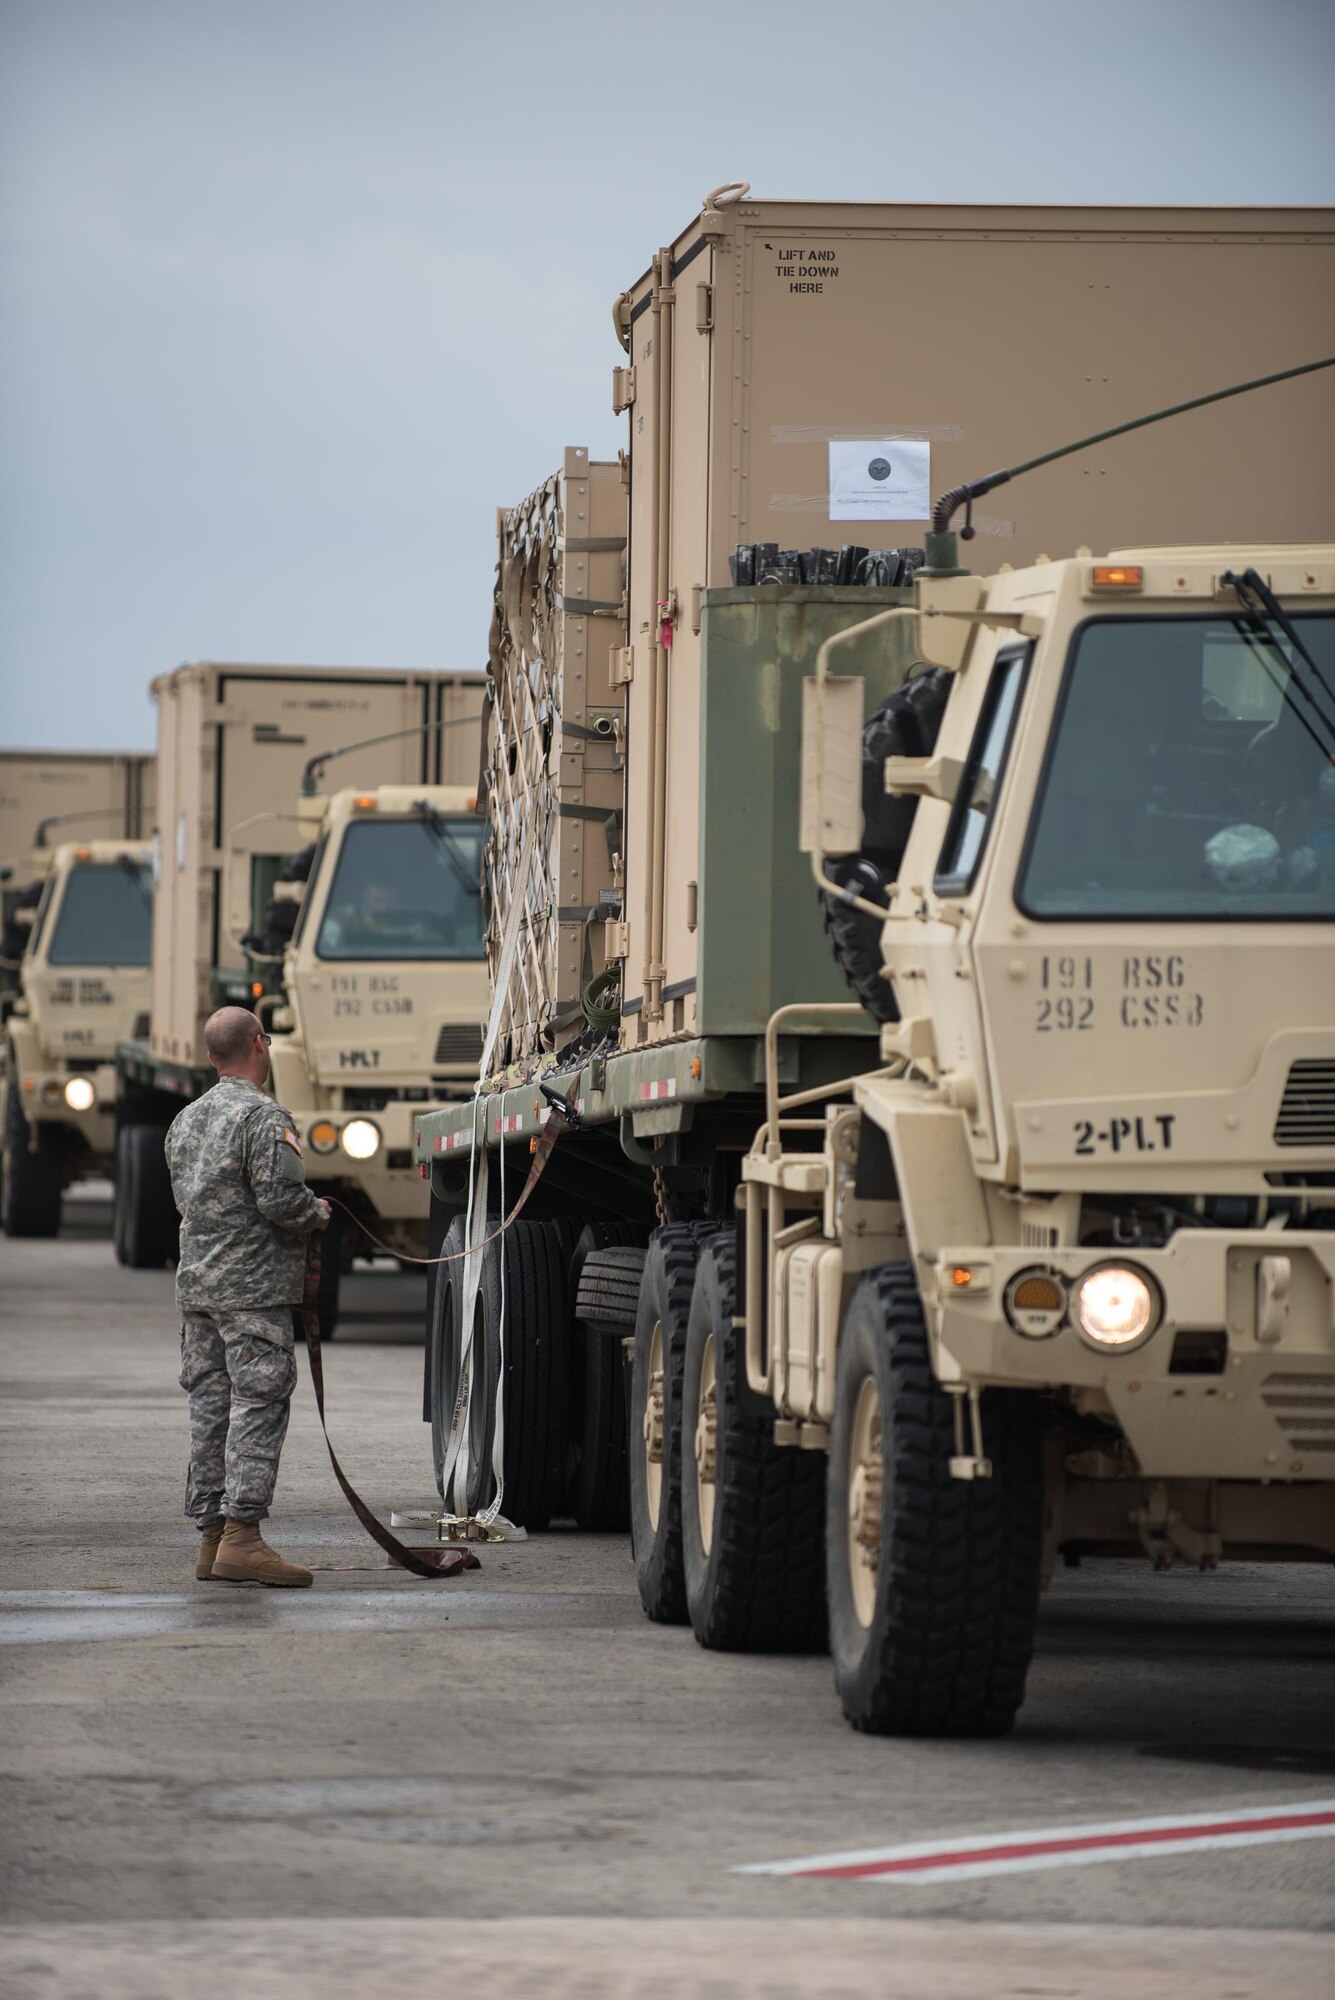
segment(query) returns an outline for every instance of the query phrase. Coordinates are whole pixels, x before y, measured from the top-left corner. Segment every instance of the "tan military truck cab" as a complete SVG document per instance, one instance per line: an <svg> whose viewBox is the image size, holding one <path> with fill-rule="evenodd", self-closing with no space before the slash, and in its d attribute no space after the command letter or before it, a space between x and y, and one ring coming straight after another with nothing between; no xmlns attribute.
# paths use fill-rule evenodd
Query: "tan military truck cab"
<svg viewBox="0 0 1335 2000"><path fill-rule="evenodd" d="M286 1003L263 1009L272 1026L273 1091L297 1119L309 1182L320 1192L336 1193L385 1243L408 1255L425 1255L428 1200L412 1151L414 1115L444 1100L465 1095L475 1081L488 997L480 890L482 826L473 809L473 794L460 787L387 785L300 801L317 843L305 889L292 885L302 905L281 972ZM357 1230L341 1231L344 1257L370 1248Z"/></svg>
<svg viewBox="0 0 1335 2000"><path fill-rule="evenodd" d="M830 1450L826 1545L835 1671L847 1714L866 1729L951 1733L1005 1728L1022 1698L1040 1584L1058 1556L1137 1555L1212 1568L1225 1558L1335 1561L1335 547L1141 549L1048 562L992 577L920 581L919 651L954 678L931 753L886 762L886 789L919 799L884 917L883 954L900 1016L882 1027L882 1068L814 1112L770 1093L770 1118L744 1166L746 1390L772 1407L778 1444ZM861 690L828 648L808 706L806 833L819 871L857 847ZM687 1523L714 1520L727 1450L687 1348L684 1433L697 1435L697 1493L684 1495ZM856 631L839 640L855 667Z"/></svg>
<svg viewBox="0 0 1335 2000"><path fill-rule="evenodd" d="M3 1195L0 1205L6 1234L29 1236L54 1235L59 1229L63 1189L83 1175L112 1171L116 1148L116 1076L113 1059L117 1042L140 1030L147 1011L152 919L151 849L146 843L109 840L54 848L19 970L20 991L5 1020Z"/></svg>

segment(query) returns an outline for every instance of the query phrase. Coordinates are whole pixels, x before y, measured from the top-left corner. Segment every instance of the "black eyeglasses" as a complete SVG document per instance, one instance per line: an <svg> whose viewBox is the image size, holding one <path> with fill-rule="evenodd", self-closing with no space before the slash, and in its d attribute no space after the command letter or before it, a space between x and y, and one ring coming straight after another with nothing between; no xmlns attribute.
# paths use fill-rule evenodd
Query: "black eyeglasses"
<svg viewBox="0 0 1335 2000"><path fill-rule="evenodd" d="M257 1043L261 1043L267 1047L271 1046L272 1038L270 1034L261 1030L255 1039Z"/></svg>

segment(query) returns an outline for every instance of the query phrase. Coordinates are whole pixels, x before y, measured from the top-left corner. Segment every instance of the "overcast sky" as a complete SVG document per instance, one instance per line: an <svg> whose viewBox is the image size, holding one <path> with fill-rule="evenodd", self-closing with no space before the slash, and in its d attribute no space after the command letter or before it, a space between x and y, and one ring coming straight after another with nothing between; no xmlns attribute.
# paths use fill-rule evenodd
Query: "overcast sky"
<svg viewBox="0 0 1335 2000"><path fill-rule="evenodd" d="M0 0L0 743L77 747L152 745L148 678L188 658L477 668L485 659L495 506L521 498L577 443L612 456L623 435L610 410L611 302L720 182L745 176L759 196L850 199L1310 203L1335 198L1335 9L1325 0L975 0L753 5L424 0Z"/></svg>

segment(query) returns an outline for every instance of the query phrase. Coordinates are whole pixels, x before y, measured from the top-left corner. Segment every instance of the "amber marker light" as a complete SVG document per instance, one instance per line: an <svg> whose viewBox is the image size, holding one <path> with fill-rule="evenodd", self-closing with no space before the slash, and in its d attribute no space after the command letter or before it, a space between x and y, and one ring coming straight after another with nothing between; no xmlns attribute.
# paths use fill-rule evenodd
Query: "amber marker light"
<svg viewBox="0 0 1335 2000"><path fill-rule="evenodd" d="M264 992L264 987L262 982L258 981L252 981L250 989L252 998L258 998L262 996Z"/></svg>
<svg viewBox="0 0 1335 2000"><path fill-rule="evenodd" d="M354 809L364 811L374 809L376 801L374 795L357 795L353 801Z"/></svg>
<svg viewBox="0 0 1335 2000"><path fill-rule="evenodd" d="M951 1274L951 1284L958 1289L966 1289L973 1283L973 1270L969 1267L960 1266L952 1269Z"/></svg>
<svg viewBox="0 0 1335 2000"><path fill-rule="evenodd" d="M328 1121L317 1121L308 1129L307 1139L313 1150L322 1154L333 1152L337 1144L337 1130L334 1124Z"/></svg>
<svg viewBox="0 0 1335 2000"><path fill-rule="evenodd" d="M1060 1279L1051 1273L1032 1269L1017 1273L1006 1287L1003 1302L1005 1313L1014 1330L1029 1339L1041 1339L1049 1337L1058 1331L1066 1315L1067 1297L1065 1286Z"/></svg>
<svg viewBox="0 0 1335 2000"><path fill-rule="evenodd" d="M1144 580L1143 567L1138 565L1096 565L1092 569L1090 582L1092 588L1138 590L1143 588Z"/></svg>

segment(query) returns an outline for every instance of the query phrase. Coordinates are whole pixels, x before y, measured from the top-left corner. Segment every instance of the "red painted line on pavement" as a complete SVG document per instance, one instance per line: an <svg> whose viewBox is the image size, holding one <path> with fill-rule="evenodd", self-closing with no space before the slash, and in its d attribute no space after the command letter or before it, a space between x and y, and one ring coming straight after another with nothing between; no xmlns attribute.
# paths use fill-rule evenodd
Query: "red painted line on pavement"
<svg viewBox="0 0 1335 2000"><path fill-rule="evenodd" d="M1335 1827L1335 1810L1304 1813L1278 1812L1270 1817L1170 1823L1152 1828L1051 1839L1017 1840L991 1846L939 1847L930 1852L895 1859L794 1869L805 1877L848 1879L896 1876L955 1866L983 1865L1011 1860L1115 1850L1185 1840L1213 1839L1233 1835L1254 1836L1275 1830Z"/></svg>

